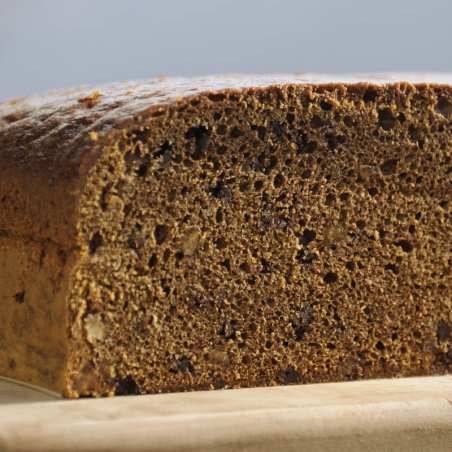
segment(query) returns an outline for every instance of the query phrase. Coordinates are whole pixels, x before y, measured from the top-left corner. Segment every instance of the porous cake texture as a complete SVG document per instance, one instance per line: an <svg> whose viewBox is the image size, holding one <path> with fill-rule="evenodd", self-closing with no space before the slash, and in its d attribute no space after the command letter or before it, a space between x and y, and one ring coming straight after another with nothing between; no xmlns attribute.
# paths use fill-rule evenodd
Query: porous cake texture
<svg viewBox="0 0 452 452"><path fill-rule="evenodd" d="M451 370L451 218L452 78L447 76L329 77L297 74L278 76L231 76L190 79L165 79L77 88L0 103L0 375L41 385L70 397L246 387L446 373Z"/></svg>

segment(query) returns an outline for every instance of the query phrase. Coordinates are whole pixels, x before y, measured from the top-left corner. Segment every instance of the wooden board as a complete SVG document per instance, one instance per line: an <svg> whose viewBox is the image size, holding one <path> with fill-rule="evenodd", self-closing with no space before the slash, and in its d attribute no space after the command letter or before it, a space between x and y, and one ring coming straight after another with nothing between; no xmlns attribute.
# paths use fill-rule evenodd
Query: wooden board
<svg viewBox="0 0 452 452"><path fill-rule="evenodd" d="M169 451L228 451L232 450L327 451L369 450L452 451L452 376L413 378L264 388L121 397L102 399L63 400L50 393L5 380L0 380L0 451L127 451L131 450L144 451L164 450Z"/></svg>

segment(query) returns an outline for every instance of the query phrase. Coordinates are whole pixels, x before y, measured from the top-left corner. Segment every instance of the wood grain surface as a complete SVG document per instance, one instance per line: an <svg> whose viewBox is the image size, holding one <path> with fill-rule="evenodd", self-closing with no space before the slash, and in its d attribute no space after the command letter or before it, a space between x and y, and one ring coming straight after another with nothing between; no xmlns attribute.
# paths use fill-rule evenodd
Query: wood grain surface
<svg viewBox="0 0 452 452"><path fill-rule="evenodd" d="M351 450L370 451L392 450L397 451L452 451L452 376L431 377L247 389L120 397L101 399L63 400L51 393L0 378L0 451L158 451L232 451L347 451Z"/></svg>

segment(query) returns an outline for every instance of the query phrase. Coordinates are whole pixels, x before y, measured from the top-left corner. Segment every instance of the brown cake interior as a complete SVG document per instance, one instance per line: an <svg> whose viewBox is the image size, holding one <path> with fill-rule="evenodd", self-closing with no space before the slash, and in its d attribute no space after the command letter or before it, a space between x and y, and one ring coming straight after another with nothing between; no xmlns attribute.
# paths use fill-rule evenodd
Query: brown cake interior
<svg viewBox="0 0 452 452"><path fill-rule="evenodd" d="M138 393L333 381L375 377L441 373L450 369L450 221L449 217L452 96L449 88L403 85L379 86L286 86L282 88L252 89L198 96L181 108L174 108L132 125L107 150L91 172L81 203L79 228L82 260L73 273L69 304L69 396Z"/></svg>

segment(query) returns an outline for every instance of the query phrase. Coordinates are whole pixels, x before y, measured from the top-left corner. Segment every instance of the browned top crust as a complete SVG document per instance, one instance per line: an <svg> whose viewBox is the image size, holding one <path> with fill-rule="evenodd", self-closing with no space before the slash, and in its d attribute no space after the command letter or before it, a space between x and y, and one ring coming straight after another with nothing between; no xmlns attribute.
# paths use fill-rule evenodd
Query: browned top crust
<svg viewBox="0 0 452 452"><path fill-rule="evenodd" d="M339 85L357 85L364 86L394 84L435 85L452 85L452 74L444 74L434 73L354 75L331 75L294 73L270 75L226 75L186 78L173 78L159 77L154 79L139 81L125 81L102 85L85 86L51 91L41 94L9 100L0 103L0 155L4 164L5 152L14 146L14 153L27 149L27 158L34 158L34 149L38 149L49 158L58 151L58 147L65 146L60 152L68 152L68 148L78 147L80 138L87 138L91 130L107 132L126 119L139 115L146 116L153 111L158 110L182 99L204 93L227 91L237 91L248 88L261 88L291 84L317 85L327 89Z"/></svg>
<svg viewBox="0 0 452 452"><path fill-rule="evenodd" d="M313 85L325 89L332 89L338 86L370 86L414 84L418 86L435 85L452 85L452 74L330 75L296 73L284 75L227 75L196 78L169 78L161 77L145 81L126 81L103 85L88 86L52 91L42 94L0 102L0 193L3 186L11 188L21 180L22 186L15 188L30 204L35 200L35 206L26 205L27 209L40 209L59 204L57 212L64 216L66 210L61 208L61 191L76 193L81 186L83 176L96 158L96 153L101 144L133 118L148 117L172 105L183 104L195 96L223 92L239 92L245 89L256 90L271 86L279 87L285 85ZM20 215L11 216L12 212L0 215L0 230L14 232L28 230L40 237L52 238L63 243L65 234L62 230L54 231L43 223L43 229L39 232L36 225L26 225L21 223ZM47 204L41 205L44 192ZM70 199L64 199L66 205L71 203ZM41 217L47 217L39 210Z"/></svg>

